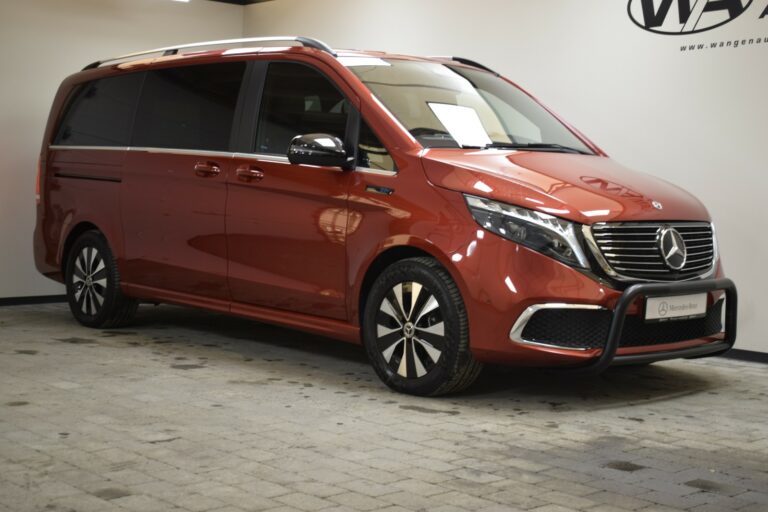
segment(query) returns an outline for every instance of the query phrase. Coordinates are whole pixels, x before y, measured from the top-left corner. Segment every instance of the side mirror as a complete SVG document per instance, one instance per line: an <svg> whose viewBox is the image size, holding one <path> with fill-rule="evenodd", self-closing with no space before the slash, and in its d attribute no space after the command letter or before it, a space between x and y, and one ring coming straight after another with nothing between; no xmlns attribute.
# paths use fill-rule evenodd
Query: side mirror
<svg viewBox="0 0 768 512"><path fill-rule="evenodd" d="M302 164L333 167L341 167L345 169L351 168L352 160L348 155L344 147L344 143L339 138L329 134L317 133L310 134L298 135L291 140L287 153L289 161L293 164Z"/></svg>

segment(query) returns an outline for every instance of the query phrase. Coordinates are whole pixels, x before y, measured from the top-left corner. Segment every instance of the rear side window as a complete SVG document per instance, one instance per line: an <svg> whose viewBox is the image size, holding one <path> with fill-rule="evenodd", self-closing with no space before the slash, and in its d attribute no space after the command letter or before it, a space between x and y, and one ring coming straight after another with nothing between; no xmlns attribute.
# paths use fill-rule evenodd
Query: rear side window
<svg viewBox="0 0 768 512"><path fill-rule="evenodd" d="M147 73L137 112L132 145L141 147L228 151L234 116L245 68L245 62L224 63L155 70Z"/></svg>
<svg viewBox="0 0 768 512"><path fill-rule="evenodd" d="M106 78L90 82L82 86L75 95L60 125L53 144L62 145L87 146L128 146L130 142L131 125L143 75L138 73Z"/></svg>
<svg viewBox="0 0 768 512"><path fill-rule="evenodd" d="M344 139L350 104L332 82L318 71L305 65L290 63L277 62L269 64L257 129L256 152L261 153L286 155L290 140L297 135L312 133L325 133Z"/></svg>

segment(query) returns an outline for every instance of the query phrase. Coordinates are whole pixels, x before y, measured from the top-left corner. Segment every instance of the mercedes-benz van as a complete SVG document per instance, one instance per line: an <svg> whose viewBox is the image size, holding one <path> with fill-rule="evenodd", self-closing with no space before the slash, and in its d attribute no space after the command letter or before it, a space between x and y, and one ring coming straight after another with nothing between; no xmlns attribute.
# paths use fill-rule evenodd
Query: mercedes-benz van
<svg viewBox="0 0 768 512"><path fill-rule="evenodd" d="M65 285L72 314L81 324L95 328L118 327L130 321L141 302L181 304L256 319L364 345L375 370L387 385L404 393L435 395L458 391L472 383L484 362L598 372L613 364L644 364L662 359L710 356L729 350L735 340L736 292L732 282L724 278L713 225L705 207L689 193L656 177L626 169L517 85L482 65L467 59L334 50L314 39L293 37L220 41L154 50L94 63L63 81L55 98L40 155L35 253L38 270Z"/></svg>

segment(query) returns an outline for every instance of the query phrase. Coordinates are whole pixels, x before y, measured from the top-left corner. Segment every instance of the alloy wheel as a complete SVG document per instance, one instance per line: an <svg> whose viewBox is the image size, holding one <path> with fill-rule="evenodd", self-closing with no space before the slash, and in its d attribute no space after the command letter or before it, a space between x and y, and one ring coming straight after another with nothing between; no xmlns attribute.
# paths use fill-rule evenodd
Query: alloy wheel
<svg viewBox="0 0 768 512"><path fill-rule="evenodd" d="M376 324L376 332L378 348L390 369L403 378L412 379L423 377L435 367L446 347L445 326L441 308L434 294L419 282L410 281L397 284L387 293L379 307Z"/></svg>
<svg viewBox="0 0 768 512"><path fill-rule="evenodd" d="M72 273L72 283L74 290L74 298L83 313L92 316L97 314L101 309L105 299L107 284L107 269L103 258L97 249L92 246L85 246L75 260L74 269Z"/></svg>

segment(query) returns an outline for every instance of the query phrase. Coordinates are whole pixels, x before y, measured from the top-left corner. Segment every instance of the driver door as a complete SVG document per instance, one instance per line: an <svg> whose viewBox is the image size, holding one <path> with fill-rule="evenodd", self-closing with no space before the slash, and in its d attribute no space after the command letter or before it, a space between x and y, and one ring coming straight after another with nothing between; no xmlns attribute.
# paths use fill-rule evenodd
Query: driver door
<svg viewBox="0 0 768 512"><path fill-rule="evenodd" d="M229 286L233 302L286 310L338 319L346 319L346 245L349 213L347 199L353 173L338 168L291 164L285 156L291 139L297 135L309 133L324 133L345 139L350 111L349 101L329 78L314 67L296 62L279 61L268 64L250 152L235 154L234 171L228 178L228 196L226 216Z"/></svg>

